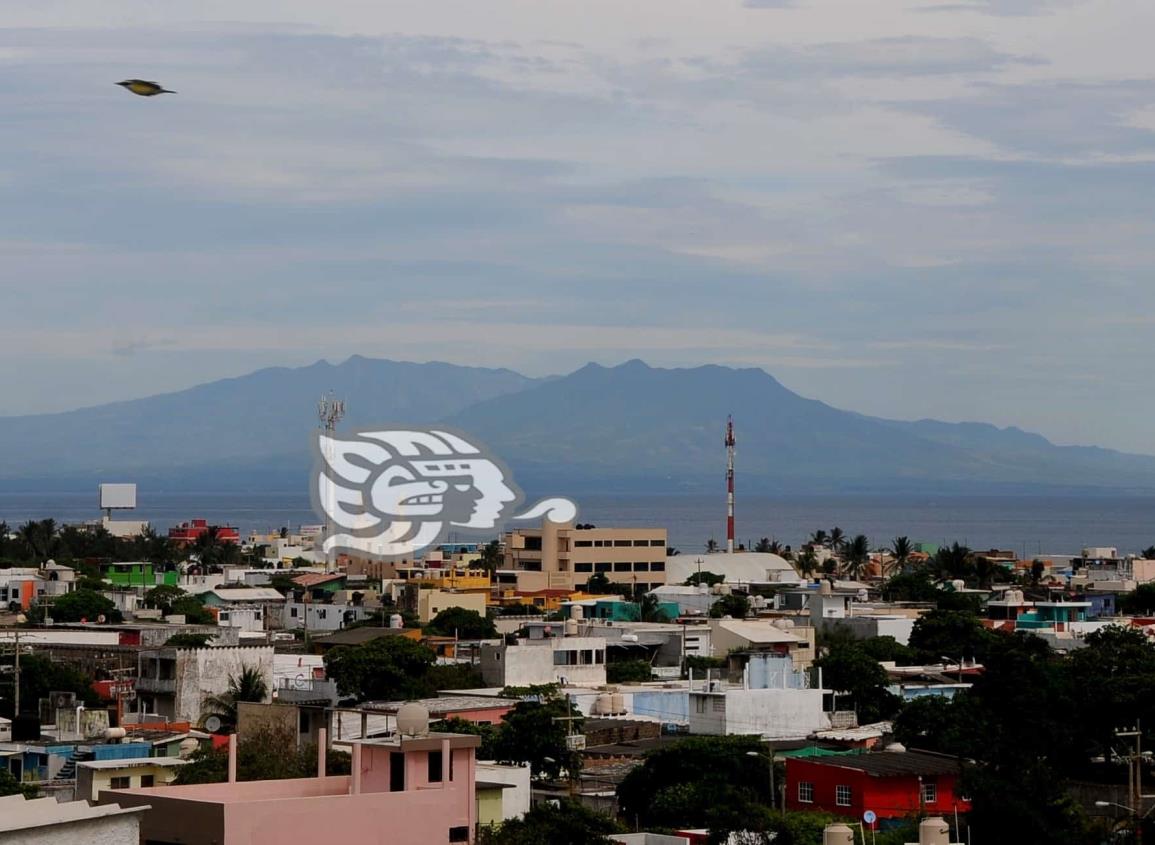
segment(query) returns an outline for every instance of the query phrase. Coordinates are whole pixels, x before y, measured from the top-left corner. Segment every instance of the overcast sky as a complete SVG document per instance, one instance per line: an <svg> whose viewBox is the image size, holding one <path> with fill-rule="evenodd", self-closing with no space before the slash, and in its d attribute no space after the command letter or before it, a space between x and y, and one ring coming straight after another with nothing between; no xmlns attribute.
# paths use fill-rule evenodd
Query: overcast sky
<svg viewBox="0 0 1155 845"><path fill-rule="evenodd" d="M1155 5L1148 0L698 0L419 0L205 0L187 5L140 0L0 0L0 289L0 414L57 410L173 389L266 366L367 356L505 366L535 375L640 357L655 365L730 364L765 368L794 390L844 408L900 418L978 419L1036 430L1053 439L1155 453L1153 349L1155 237ZM126 77L154 79L180 93L146 100L113 85Z"/></svg>

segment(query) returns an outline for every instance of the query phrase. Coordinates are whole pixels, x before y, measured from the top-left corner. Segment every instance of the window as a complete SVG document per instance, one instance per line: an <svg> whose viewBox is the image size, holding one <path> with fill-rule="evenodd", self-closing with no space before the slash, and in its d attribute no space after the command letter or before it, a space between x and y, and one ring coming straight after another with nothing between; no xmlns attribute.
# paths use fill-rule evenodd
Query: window
<svg viewBox="0 0 1155 845"><path fill-rule="evenodd" d="M666 541L662 539L651 539L649 542L650 546L655 547L666 547Z"/></svg>
<svg viewBox="0 0 1155 845"><path fill-rule="evenodd" d="M651 563L651 571L656 572L661 572L665 571L665 561L656 561Z"/></svg>
<svg viewBox="0 0 1155 845"><path fill-rule="evenodd" d="M432 751L428 753L428 783L441 783L443 776L443 755L441 751Z"/></svg>
<svg viewBox="0 0 1155 845"><path fill-rule="evenodd" d="M636 539L632 541L632 546L637 547L648 546L650 541L643 539Z"/></svg>
<svg viewBox="0 0 1155 845"><path fill-rule="evenodd" d="M814 784L811 782L798 782L798 801L802 803L813 803L814 799Z"/></svg>
<svg viewBox="0 0 1155 845"><path fill-rule="evenodd" d="M290 607L290 617L295 619L298 615L298 607Z"/></svg>
<svg viewBox="0 0 1155 845"><path fill-rule="evenodd" d="M574 564L574 568L575 572L589 573L593 571L593 563L585 563L579 562Z"/></svg>
<svg viewBox="0 0 1155 845"><path fill-rule="evenodd" d="M469 826L456 826L449 829L449 842L453 843L458 842L469 842Z"/></svg>
<svg viewBox="0 0 1155 845"><path fill-rule="evenodd" d="M152 775L142 775L140 784L141 788L149 788L155 786L155 777Z"/></svg>
<svg viewBox="0 0 1155 845"><path fill-rule="evenodd" d="M846 807L851 806L852 791L850 785L837 785L835 791L835 802L837 806Z"/></svg>
<svg viewBox="0 0 1155 845"><path fill-rule="evenodd" d="M524 548L528 551L542 551L542 539L540 536L536 537L526 536Z"/></svg>
<svg viewBox="0 0 1155 845"><path fill-rule="evenodd" d="M631 564L628 562L614 562L614 572L631 572Z"/></svg>
<svg viewBox="0 0 1155 845"><path fill-rule="evenodd" d="M930 782L923 782L921 787L922 797L923 804L933 804L937 802L937 784L932 781Z"/></svg>
<svg viewBox="0 0 1155 845"><path fill-rule="evenodd" d="M588 540L576 540L574 543L575 548L585 548L592 547L592 541Z"/></svg>
<svg viewBox="0 0 1155 845"><path fill-rule="evenodd" d="M126 776L121 777L112 777L110 780L110 789L128 789L131 785L131 778Z"/></svg>
<svg viewBox="0 0 1155 845"><path fill-rule="evenodd" d="M405 790L405 753L390 752L390 773L389 788L390 792L399 792Z"/></svg>
<svg viewBox="0 0 1155 845"><path fill-rule="evenodd" d="M594 564L595 572L602 573L611 572L612 564L608 562L598 562Z"/></svg>
<svg viewBox="0 0 1155 845"><path fill-rule="evenodd" d="M634 571L639 572L645 572L649 571L649 562L635 562L633 566Z"/></svg>
<svg viewBox="0 0 1155 845"><path fill-rule="evenodd" d="M696 712L700 714L704 714L706 710L706 700L704 696L699 696L695 698L696 702Z"/></svg>
<svg viewBox="0 0 1155 845"><path fill-rule="evenodd" d="M613 543L614 547L631 547L631 540L614 540Z"/></svg>
<svg viewBox="0 0 1155 845"><path fill-rule="evenodd" d="M724 713L726 709L725 699L721 697L714 698L712 708L715 713Z"/></svg>

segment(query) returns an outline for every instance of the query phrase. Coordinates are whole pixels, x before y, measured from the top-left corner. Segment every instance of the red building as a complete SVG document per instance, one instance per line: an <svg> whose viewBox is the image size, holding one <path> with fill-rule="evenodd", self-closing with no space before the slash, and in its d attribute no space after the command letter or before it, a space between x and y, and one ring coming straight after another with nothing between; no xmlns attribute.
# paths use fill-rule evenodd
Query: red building
<svg viewBox="0 0 1155 845"><path fill-rule="evenodd" d="M230 526L210 526L205 519L194 519L178 525L169 529L168 538L178 545L185 546L193 544L200 536L208 532L212 528L216 529L218 542L239 544L241 539L237 528Z"/></svg>
<svg viewBox="0 0 1155 845"><path fill-rule="evenodd" d="M958 796L959 762L952 757L921 751L885 751L812 758L790 758L786 762L787 809L821 811L861 819L865 811L873 811L879 819L903 818L918 812L946 815L970 810L970 801Z"/></svg>

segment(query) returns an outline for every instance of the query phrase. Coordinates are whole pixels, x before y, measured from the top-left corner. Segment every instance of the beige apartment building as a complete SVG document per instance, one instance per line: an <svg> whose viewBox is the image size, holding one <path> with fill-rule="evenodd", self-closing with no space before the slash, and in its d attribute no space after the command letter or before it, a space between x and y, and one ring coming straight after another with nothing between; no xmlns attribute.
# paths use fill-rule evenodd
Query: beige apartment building
<svg viewBox="0 0 1155 845"><path fill-rule="evenodd" d="M516 529L504 535L505 569L516 572L517 589L522 592L549 589L581 589L593 574L603 574L612 582L632 585L647 590L666 584L667 531L662 528L579 528L570 523L559 524L547 521L538 529Z"/></svg>

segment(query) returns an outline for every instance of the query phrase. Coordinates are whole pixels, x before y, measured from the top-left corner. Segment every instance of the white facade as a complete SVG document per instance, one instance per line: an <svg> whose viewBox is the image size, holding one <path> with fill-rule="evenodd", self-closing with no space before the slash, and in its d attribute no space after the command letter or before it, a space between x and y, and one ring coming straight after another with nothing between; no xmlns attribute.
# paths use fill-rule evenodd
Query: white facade
<svg viewBox="0 0 1155 845"><path fill-rule="evenodd" d="M694 690L689 693L689 726L691 734L715 735L758 735L767 739L782 740L803 739L815 731L830 728L829 716L823 710L823 691L816 689L754 689L732 688L713 691Z"/></svg>
<svg viewBox="0 0 1155 845"><path fill-rule="evenodd" d="M0 840L7 845L59 845L63 843L84 843L88 845L140 845L140 820L145 808L122 808L118 805L92 806L83 801L61 803L50 797L27 800L19 795L0 797Z"/></svg>
<svg viewBox="0 0 1155 845"><path fill-rule="evenodd" d="M140 652L137 687L139 709L160 714L174 720L199 723L206 698L227 693L230 677L238 677L246 668L256 668L261 672L270 696L274 688L273 673L274 652L272 646L238 646L240 647L167 648Z"/></svg>
<svg viewBox="0 0 1155 845"><path fill-rule="evenodd" d="M312 602L301 602L287 601L282 609L281 618L282 627L287 630L334 631L341 630L356 622L370 618L372 610L360 605L325 604Z"/></svg>
<svg viewBox="0 0 1155 845"><path fill-rule="evenodd" d="M266 606L257 605L249 606L233 606L221 607L217 616L217 622L220 627L234 628L248 632L261 632L265 631L266 615Z"/></svg>
<svg viewBox="0 0 1155 845"><path fill-rule="evenodd" d="M507 765L489 761L477 761L475 767L475 777L477 781L504 784L510 787L502 790L502 821L520 818L531 809L531 771L529 766Z"/></svg>
<svg viewBox="0 0 1155 845"><path fill-rule="evenodd" d="M480 668L486 684L495 687L537 685L556 683L580 686L597 686L606 684L605 658L607 641L600 637L558 637L532 640L520 640L515 644L482 644Z"/></svg>

